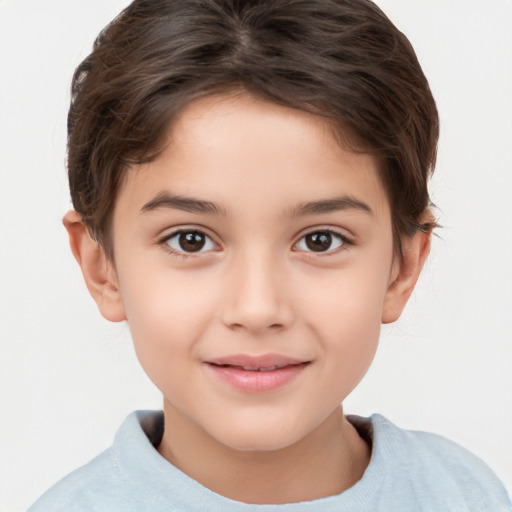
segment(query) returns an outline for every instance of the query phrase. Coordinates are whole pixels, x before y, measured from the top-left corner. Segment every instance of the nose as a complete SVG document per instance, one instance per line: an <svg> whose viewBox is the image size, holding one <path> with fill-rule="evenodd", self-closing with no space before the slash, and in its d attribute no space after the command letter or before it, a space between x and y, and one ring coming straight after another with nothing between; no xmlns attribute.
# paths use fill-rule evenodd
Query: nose
<svg viewBox="0 0 512 512"><path fill-rule="evenodd" d="M221 310L222 322L231 329L244 330L253 334L262 334L266 332L279 331L288 328L293 320L293 311L286 280L286 272L274 261L261 255L247 255L238 259L232 266L226 278L225 294Z"/></svg>

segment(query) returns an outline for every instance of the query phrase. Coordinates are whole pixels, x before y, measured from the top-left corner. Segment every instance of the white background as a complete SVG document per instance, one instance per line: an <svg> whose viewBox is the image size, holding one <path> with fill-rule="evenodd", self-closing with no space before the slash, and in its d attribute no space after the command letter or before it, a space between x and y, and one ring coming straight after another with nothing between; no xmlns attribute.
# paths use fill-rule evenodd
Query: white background
<svg viewBox="0 0 512 512"><path fill-rule="evenodd" d="M136 363L126 325L110 325L100 317L83 284L81 275L70 253L61 217L69 207L65 166L65 124L72 71L90 49L96 33L128 2L121 0L0 0L0 118L0 512L21 512L52 483L108 446L119 424L135 408L160 408L160 396ZM400 323L385 329L374 366L358 389L346 402L347 412L363 414L379 411L403 427L434 431L454 439L482 457L512 489L512 72L512 2L508 0L379 0L379 4L414 44L438 103L442 122L439 163L431 191L443 225L421 281Z"/></svg>

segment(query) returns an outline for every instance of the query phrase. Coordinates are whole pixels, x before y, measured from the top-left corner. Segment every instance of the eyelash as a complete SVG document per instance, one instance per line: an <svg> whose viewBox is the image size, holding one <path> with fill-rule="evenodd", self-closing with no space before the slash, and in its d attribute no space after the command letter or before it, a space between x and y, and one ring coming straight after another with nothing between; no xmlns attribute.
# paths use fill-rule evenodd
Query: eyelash
<svg viewBox="0 0 512 512"><path fill-rule="evenodd" d="M354 243L351 239L337 231L327 228L318 228L304 233L293 246L295 248L303 240L308 236L318 234L326 234L340 239L340 245L334 249L323 251L305 250L301 251L308 255L308 257L323 257L332 256L340 252L348 249ZM201 251L202 247L196 252L187 252L174 249L169 245L169 241L182 234L198 234L203 236L208 239L212 243L216 245L212 238L201 229L189 228L191 229L179 229L167 235L157 242L169 253L179 258L186 259L197 256L203 252L208 251Z"/></svg>
<svg viewBox="0 0 512 512"><path fill-rule="evenodd" d="M354 245L353 240L338 231L328 228L317 228L315 229L304 233L294 245L294 247L297 247L299 243L303 240L308 236L318 234L327 234L331 236L339 239L340 245L336 248L325 251L319 251L317 252L313 250L303 251L308 257L328 257L336 255L343 251L347 251L350 246Z"/></svg>
<svg viewBox="0 0 512 512"><path fill-rule="evenodd" d="M198 255L202 253L201 249L196 252L189 252L181 251L174 249L169 245L169 241L178 236L182 234L198 234L203 236L215 245L216 245L212 238L201 229L192 228L186 229L181 228L167 235L158 241L159 245L161 245L166 251L174 256L184 259L187 259Z"/></svg>

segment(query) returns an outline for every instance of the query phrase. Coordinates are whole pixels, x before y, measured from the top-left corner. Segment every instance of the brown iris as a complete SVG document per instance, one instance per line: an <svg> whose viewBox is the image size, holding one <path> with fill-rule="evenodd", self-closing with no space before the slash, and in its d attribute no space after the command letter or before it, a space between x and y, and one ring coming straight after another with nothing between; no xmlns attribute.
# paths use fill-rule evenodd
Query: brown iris
<svg viewBox="0 0 512 512"><path fill-rule="evenodd" d="M305 241L306 245L311 251L316 252L324 252L330 249L332 244L332 234L328 232L315 232L305 236Z"/></svg>
<svg viewBox="0 0 512 512"><path fill-rule="evenodd" d="M191 232L184 232L179 235L179 245L182 250L186 252L197 252L201 250L204 246L206 241L206 236L200 232L193 231Z"/></svg>

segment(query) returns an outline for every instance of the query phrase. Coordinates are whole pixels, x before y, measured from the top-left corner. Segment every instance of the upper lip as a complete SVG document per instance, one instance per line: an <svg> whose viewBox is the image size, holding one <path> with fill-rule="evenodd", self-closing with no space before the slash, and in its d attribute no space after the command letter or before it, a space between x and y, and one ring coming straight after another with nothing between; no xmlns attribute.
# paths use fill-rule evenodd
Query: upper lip
<svg viewBox="0 0 512 512"><path fill-rule="evenodd" d="M221 366L233 366L240 367L247 370L266 369L275 369L295 365L309 363L309 360L303 360L279 354L266 354L257 356L245 354L238 354L206 360L205 363Z"/></svg>

